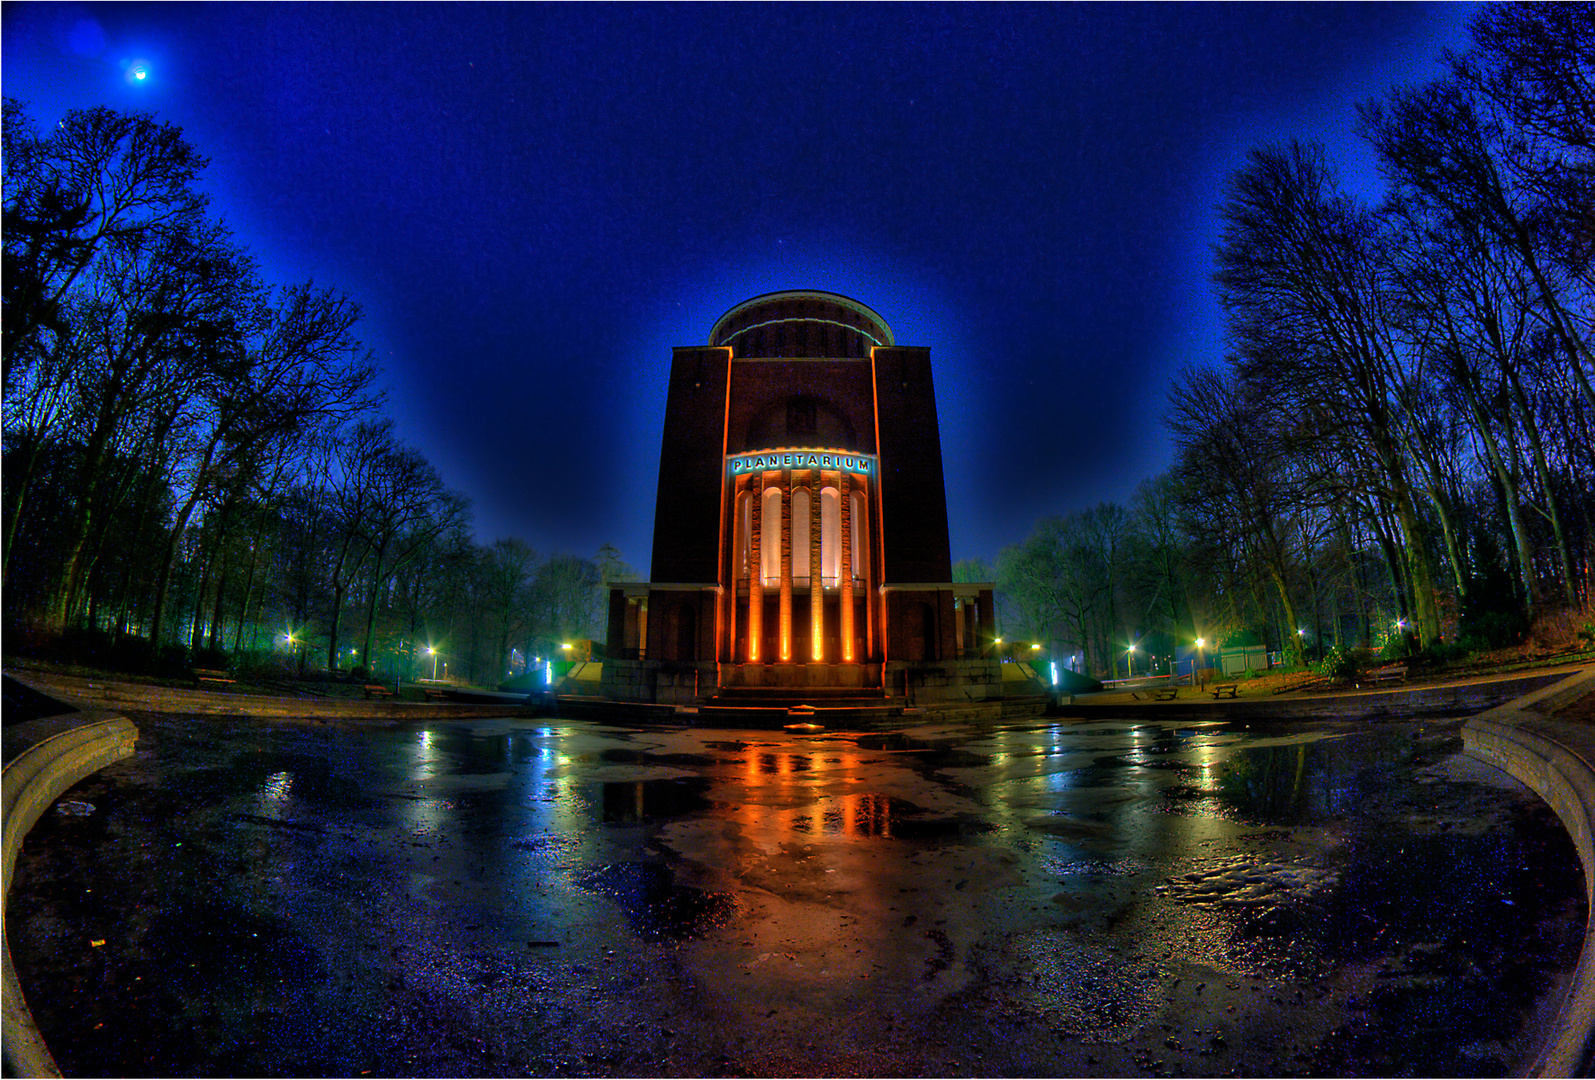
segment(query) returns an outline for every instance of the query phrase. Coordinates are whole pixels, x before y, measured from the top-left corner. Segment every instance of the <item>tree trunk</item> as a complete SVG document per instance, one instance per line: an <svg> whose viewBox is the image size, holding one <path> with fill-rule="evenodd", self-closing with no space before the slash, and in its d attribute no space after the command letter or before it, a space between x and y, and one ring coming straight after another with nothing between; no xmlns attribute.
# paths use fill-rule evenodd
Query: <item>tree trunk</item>
<svg viewBox="0 0 1595 1080"><path fill-rule="evenodd" d="M98 424L85 449L83 471L85 479L79 507L65 547L65 556L57 587L56 599L48 616L50 625L57 631L65 629L76 610L80 587L84 554L95 522L94 506L100 484L106 446L105 435Z"/></svg>
<svg viewBox="0 0 1595 1080"><path fill-rule="evenodd" d="M258 520L250 538L250 555L239 613L239 618L235 633L233 652L237 653L242 650L242 638L245 624L248 620L248 611L258 565L260 548Z"/></svg>

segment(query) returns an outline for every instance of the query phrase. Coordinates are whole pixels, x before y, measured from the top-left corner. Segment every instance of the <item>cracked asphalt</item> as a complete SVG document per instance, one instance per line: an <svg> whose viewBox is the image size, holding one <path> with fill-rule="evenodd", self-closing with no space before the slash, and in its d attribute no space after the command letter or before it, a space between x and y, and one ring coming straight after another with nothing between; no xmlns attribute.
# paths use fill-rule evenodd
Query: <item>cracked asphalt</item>
<svg viewBox="0 0 1595 1080"><path fill-rule="evenodd" d="M1039 720L987 729L950 725L888 734L625 728L571 721L508 719L365 725L130 713L143 732L135 755L74 787L26 840L7 914L7 932L30 1007L67 1075L1503 1075L1527 1066L1576 962L1586 915L1577 855L1558 821L1525 787L1462 754L1457 721L1415 723Z"/></svg>

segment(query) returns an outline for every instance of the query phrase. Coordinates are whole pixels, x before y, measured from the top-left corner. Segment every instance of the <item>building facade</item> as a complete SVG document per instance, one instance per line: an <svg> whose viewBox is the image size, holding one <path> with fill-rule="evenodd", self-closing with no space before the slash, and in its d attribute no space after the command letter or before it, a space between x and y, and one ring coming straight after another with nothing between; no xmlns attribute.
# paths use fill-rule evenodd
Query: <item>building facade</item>
<svg viewBox="0 0 1595 1080"><path fill-rule="evenodd" d="M624 700L690 703L745 689L788 692L793 701L820 689L917 700L995 697L1001 685L992 651L992 586L953 584L942 461L929 349L897 345L886 321L862 303L828 292L788 291L757 297L734 307L717 321L705 346L675 348L669 377L649 582L617 585L611 591L604 679L605 695Z"/></svg>

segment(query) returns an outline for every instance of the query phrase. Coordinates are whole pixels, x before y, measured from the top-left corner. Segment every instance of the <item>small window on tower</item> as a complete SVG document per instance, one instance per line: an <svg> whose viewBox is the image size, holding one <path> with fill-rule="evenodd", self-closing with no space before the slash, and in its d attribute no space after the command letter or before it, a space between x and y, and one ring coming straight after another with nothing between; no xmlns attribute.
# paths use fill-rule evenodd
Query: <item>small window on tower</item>
<svg viewBox="0 0 1595 1080"><path fill-rule="evenodd" d="M813 435L816 429L816 405L813 399L798 398L790 400L787 405L787 434L792 435Z"/></svg>

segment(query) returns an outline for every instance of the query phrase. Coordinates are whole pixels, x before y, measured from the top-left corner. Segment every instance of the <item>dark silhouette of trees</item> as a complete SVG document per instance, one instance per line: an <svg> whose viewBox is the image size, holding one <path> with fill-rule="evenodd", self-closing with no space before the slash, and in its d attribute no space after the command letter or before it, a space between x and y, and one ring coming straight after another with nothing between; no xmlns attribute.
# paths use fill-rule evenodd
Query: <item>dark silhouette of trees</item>
<svg viewBox="0 0 1595 1080"><path fill-rule="evenodd" d="M1310 631L1319 644L1430 649L1459 638L1481 645L1500 644L1536 619L1588 608L1595 579L1595 402L1590 340L1595 330L1595 10L1586 5L1510 5L1483 7L1472 22L1474 49L1449 59L1449 75L1428 85L1393 90L1360 110L1363 131L1383 162L1388 188L1381 206L1364 206L1343 191L1322 148L1298 143L1259 147L1232 179L1214 260L1230 355L1213 369L1197 366L1177 379L1168 419L1177 450L1175 467L1138 498L1129 540L1094 611L1120 637L1148 627L1211 640L1247 626L1299 663ZM999 561L1005 616L1026 626L1060 625L1060 597L1089 595L1061 571L1068 517L1047 519ZM1103 636L1075 619L1065 633L1106 672L1114 665L1095 645Z"/></svg>
<svg viewBox="0 0 1595 1080"><path fill-rule="evenodd" d="M310 284L268 287L195 188L206 162L172 126L102 108L73 112L42 135L18 102L6 100L4 118L4 577L7 621L61 637L103 634L132 659L287 647L302 670L319 652L329 672L351 667L411 674L420 640L458 642L455 671L497 681L509 669L511 644L544 637L594 637L605 575L630 574L611 547L595 562L566 556L542 563L524 542L507 537L484 549L470 542L468 505L381 417L373 360L358 340L359 309L346 295Z"/></svg>

